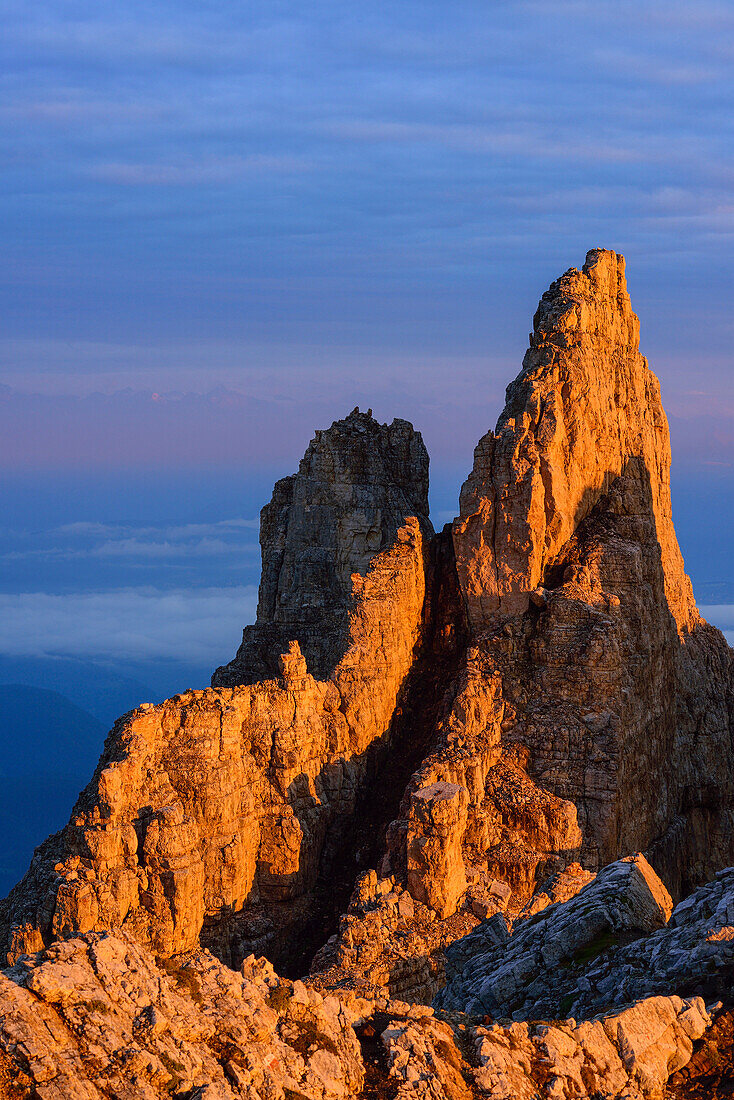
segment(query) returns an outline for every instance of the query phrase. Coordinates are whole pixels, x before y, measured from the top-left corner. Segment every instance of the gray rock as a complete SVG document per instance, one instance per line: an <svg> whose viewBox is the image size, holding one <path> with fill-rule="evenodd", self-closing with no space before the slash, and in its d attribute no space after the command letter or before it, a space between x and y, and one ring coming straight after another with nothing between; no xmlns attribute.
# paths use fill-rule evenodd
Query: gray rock
<svg viewBox="0 0 734 1100"><path fill-rule="evenodd" d="M640 857L608 866L572 900L550 906L530 920L516 922L514 933L501 948L488 921L448 949L448 984L435 999L438 1006L519 1019L563 1018L589 1019L625 1005L658 996L703 997L706 1002L732 999L734 971L734 869L730 868L677 905L666 925L655 928L655 896L660 892L650 867ZM630 937L635 926L646 934ZM645 886L649 887L651 896L645 901ZM661 904L659 924L666 908Z"/></svg>
<svg viewBox="0 0 734 1100"><path fill-rule="evenodd" d="M428 456L420 434L406 420L396 419L389 425L380 424L369 414L355 409L348 417L315 434L296 473L277 482L270 502L262 509L260 535L262 567L256 625L245 627L242 643L234 660L214 672L212 686L233 686L278 676L277 658L293 639L299 642L309 673L320 679L327 679L346 650L350 611L354 609L352 574L366 575L372 557L395 542L398 530L411 515L418 519L425 535L434 533L428 518Z"/></svg>
<svg viewBox="0 0 734 1100"><path fill-rule="evenodd" d="M496 926L489 920L447 949L447 984L434 1001L441 1008L467 1010L498 1016L518 1015L522 1019L567 1014L569 994L576 1000L581 992L578 987L579 967L633 932L651 933L665 925L673 907L666 889L642 855L611 863L570 900L550 905L529 919L519 922L507 942L497 945Z"/></svg>

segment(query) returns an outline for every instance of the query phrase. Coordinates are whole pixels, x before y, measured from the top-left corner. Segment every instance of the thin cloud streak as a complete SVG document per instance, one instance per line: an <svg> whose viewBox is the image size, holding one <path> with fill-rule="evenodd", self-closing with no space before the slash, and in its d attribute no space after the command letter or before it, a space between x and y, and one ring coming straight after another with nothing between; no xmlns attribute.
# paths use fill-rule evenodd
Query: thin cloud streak
<svg viewBox="0 0 734 1100"><path fill-rule="evenodd" d="M140 539L149 536L163 537L168 540L183 539L225 532L239 532L243 530L259 530L260 519L233 518L217 521L211 524L195 523L182 525L157 527L149 526L141 527L119 524L108 524L90 521L79 521L51 528L49 534L73 535L132 538Z"/></svg>
<svg viewBox="0 0 734 1100"><path fill-rule="evenodd" d="M470 464L475 443L495 423L504 403L504 387L518 371L522 355L514 362L473 360L428 364L401 383L388 368L366 361L360 371L338 372L309 391L307 371L264 372L253 387L262 397L220 387L207 393L173 393L127 390L105 394L24 394L6 387L0 398L0 459L8 470L55 468L141 468L175 469L197 464L213 467L250 468L267 466L292 473L317 428L325 428L357 406L374 408L376 417L388 422L398 415L408 419L421 431L433 461ZM676 375L670 370L664 392L677 467L734 465L734 395L729 395L729 369L725 360L702 372L721 387L713 400L710 392L690 393L690 363L682 363L679 376L686 388L675 387ZM214 524L140 530L119 526L110 531L112 538L83 553L104 556L124 555L173 556L187 552L201 555L231 552L233 536L258 529L255 517ZM103 538L103 531L78 528L78 534Z"/></svg>
<svg viewBox="0 0 734 1100"><path fill-rule="evenodd" d="M92 166L89 170L91 177L126 186L189 186L193 184L224 183L245 178L250 175L271 174L281 176L286 173L309 171L314 167L307 159L285 156L253 155L245 157L238 156L183 160L177 163L105 163Z"/></svg>
<svg viewBox="0 0 734 1100"><path fill-rule="evenodd" d="M20 561L30 558L43 558L63 560L98 558L127 558L143 561L147 559L186 560L207 557L217 558L234 555L240 558L258 554L257 548L215 539L202 539L180 543L147 541L134 538L107 541L95 546L82 548L58 547L37 548L25 550L16 550L0 555L0 560L11 561Z"/></svg>

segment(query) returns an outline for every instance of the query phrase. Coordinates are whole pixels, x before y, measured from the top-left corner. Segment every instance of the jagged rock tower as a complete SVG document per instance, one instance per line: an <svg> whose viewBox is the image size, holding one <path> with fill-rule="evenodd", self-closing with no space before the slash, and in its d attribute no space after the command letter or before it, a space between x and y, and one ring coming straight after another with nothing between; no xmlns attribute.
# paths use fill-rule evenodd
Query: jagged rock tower
<svg viewBox="0 0 734 1100"><path fill-rule="evenodd" d="M319 679L330 677L348 645L349 615L356 608L353 575L366 576L373 558L396 541L398 530L410 515L418 519L426 537L433 533L428 516L428 456L419 434L403 419L384 426L357 408L346 419L335 422L328 431L318 431L302 459L298 473L277 482L270 502L261 511L262 570L256 625L245 627L242 645L233 661L214 673L212 686L233 686L277 675L279 654L294 640L298 642L310 672Z"/></svg>
<svg viewBox="0 0 734 1100"><path fill-rule="evenodd" d="M507 390L507 403L495 429L479 441L473 470L461 491L461 514L452 527L457 567L475 644L466 664L467 682L485 685L497 675L502 683L495 700L503 715L492 736L482 729L477 740L493 747L503 777L489 778L474 808L482 848L496 848L498 873L518 881L533 868L534 852L569 859L574 841L586 865L597 867L628 851L646 849L676 894L731 856L731 656L721 634L700 620L670 518L670 437L656 379L639 352L639 324L627 294L623 258L610 251L593 250L581 271L573 269L552 285L540 302L522 372ZM539 809L537 822L518 820L518 798L507 798L508 783L526 784L530 777L544 795L528 792L529 805L550 793L567 801L569 814ZM569 824L577 814L580 834Z"/></svg>
<svg viewBox="0 0 734 1100"><path fill-rule="evenodd" d="M475 643L466 663L467 684L502 682L495 700L503 715L492 736L480 729L478 741L493 743L501 776L489 778L473 807L482 848L496 851L498 873L520 881L540 851L569 858L577 815L576 845L585 864L595 868L626 852L645 849L676 895L732 858L732 787L731 658L722 635L700 619L671 522L669 433L657 381L639 352L639 324L628 297L623 256L593 249L581 271L571 269L542 296L521 374L507 389L507 403L494 432L488 432L476 448L474 468L461 492L461 515L452 526L457 568ZM508 782L527 786L527 777L535 784L527 820L519 819L518 798L508 798ZM567 802L568 815L541 810L538 801L549 794ZM458 695L465 710L468 687Z"/></svg>
<svg viewBox="0 0 734 1100"><path fill-rule="evenodd" d="M343 835L365 791L374 783L391 745L393 718L423 632L428 542L433 533L427 516L428 458L420 436L404 420L385 426L356 410L313 439L297 475L279 482L263 517L263 567L258 625L249 629L236 659L214 675L217 688L187 692L155 707L146 705L117 721L94 776L80 797L69 825L40 847L23 882L12 893L1 916L9 959L71 933L122 925L165 956L187 950L202 940L228 962L236 963L253 950L267 950L284 965L299 966L308 923L318 919L319 881L339 853ZM253 683L253 670L273 677Z"/></svg>
<svg viewBox="0 0 734 1100"><path fill-rule="evenodd" d="M201 941L234 965L252 951L298 966L293 944L326 938L323 900L335 871L347 859L369 859L374 869L359 881L350 912L315 964L356 971L381 986L429 998L440 979L441 946L467 931L456 912L464 893L499 882L526 898L540 877L580 860L590 870L632 851L644 850L674 896L734 859L732 816L732 662L723 635L699 619L670 520L668 431L656 380L638 349L638 323L629 303L621 256L597 249L548 289L536 314L531 345L496 428L480 441L453 528L434 537L427 515L427 457L419 435L403 420L386 426L357 411L315 437L297 474L278 483L261 525L263 568L257 624L247 628L236 659L216 671L211 689L189 693L120 718L67 827L39 848L27 875L2 905L0 932L10 959L72 934L118 926L163 956L190 950ZM356 854L361 818L378 808L392 824Z"/></svg>

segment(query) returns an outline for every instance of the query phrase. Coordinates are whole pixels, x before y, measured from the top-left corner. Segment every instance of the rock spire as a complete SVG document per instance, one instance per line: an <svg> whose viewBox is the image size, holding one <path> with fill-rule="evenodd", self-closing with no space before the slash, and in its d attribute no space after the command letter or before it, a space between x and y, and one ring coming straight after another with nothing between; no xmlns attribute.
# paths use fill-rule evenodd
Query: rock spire
<svg viewBox="0 0 734 1100"><path fill-rule="evenodd" d="M122 926L166 956L192 948L201 938L227 961L237 961L257 944L285 964L308 951L289 930L319 918L319 882L340 849L342 834L391 745L393 720L424 629L428 537L433 533L427 518L427 456L420 437L405 420L383 425L357 410L314 438L296 474L277 483L272 503L263 510L263 566L258 625L249 629L235 661L214 674L215 688L185 693L154 707L147 704L117 721L91 783L81 794L69 825L39 848L28 873L0 914L10 958L64 935Z"/></svg>
<svg viewBox="0 0 734 1100"><path fill-rule="evenodd" d="M420 436L407 421L397 419L387 426L355 408L346 419L335 421L328 430L316 432L295 474L277 481L271 501L262 509L260 533L262 568L256 625L245 628L242 645L233 661L215 672L212 686L235 686L276 675L278 656L293 639L299 643L309 671L318 678L328 678L344 654L349 630L349 614L355 609L352 575L365 576L375 555L393 544L407 517L415 517L426 535L433 534L428 515L428 456Z"/></svg>
<svg viewBox="0 0 734 1100"><path fill-rule="evenodd" d="M543 294L534 318L533 331L520 375L508 386L506 404L494 432L488 432L477 445L473 469L460 493L460 518L454 523L454 540L462 587L472 625L480 628L495 611L525 611L531 593L544 579L561 551L593 507L633 459L640 463L649 482L654 523L660 545L667 603L680 629L686 629L698 619L672 524L669 479L671 455L667 421L661 405L659 384L639 350L639 321L631 306L626 284L624 256L596 248L588 253L582 270L570 269Z"/></svg>
<svg viewBox="0 0 734 1100"><path fill-rule="evenodd" d="M278 482L261 518L262 575L257 616L233 660L216 671L211 686L119 718L68 825L37 849L27 875L0 905L0 943L11 967L0 979L0 1092L14 1080L46 1097L128 1096L122 1057L147 1097L341 1100L361 1093L417 1100L583 1095L658 1100L665 1082L691 1058L694 1040L734 1032L731 1014L712 1022L710 1000L723 994L734 933L734 843L734 663L726 640L697 613L671 521L669 436L657 381L642 355L620 255L597 248L542 295L526 357L494 431L480 440L454 523L435 535L428 519L428 458L420 436L405 420L383 425L357 409L312 439L297 473ZM435 994L448 1009L515 1016L508 1025L472 1022L457 1033L426 1006ZM276 977L272 962L294 975L311 971L305 982Z"/></svg>

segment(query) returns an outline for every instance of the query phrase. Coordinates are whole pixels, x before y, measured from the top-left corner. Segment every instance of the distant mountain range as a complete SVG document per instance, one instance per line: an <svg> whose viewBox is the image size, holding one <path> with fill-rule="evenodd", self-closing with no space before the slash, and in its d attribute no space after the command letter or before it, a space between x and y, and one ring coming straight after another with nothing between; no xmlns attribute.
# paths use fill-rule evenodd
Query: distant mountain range
<svg viewBox="0 0 734 1100"><path fill-rule="evenodd" d="M30 861L34 847L64 824L77 795L92 774L103 745L108 726L58 692L19 684L0 685L0 834L4 837L0 858L0 894L5 894L22 876Z"/></svg>
<svg viewBox="0 0 734 1100"><path fill-rule="evenodd" d="M157 695L150 686L89 661L60 658L48 658L14 657L0 654L0 684L41 688L47 693L54 694L60 692L69 704L81 708L108 729L119 715L146 701L153 701Z"/></svg>

